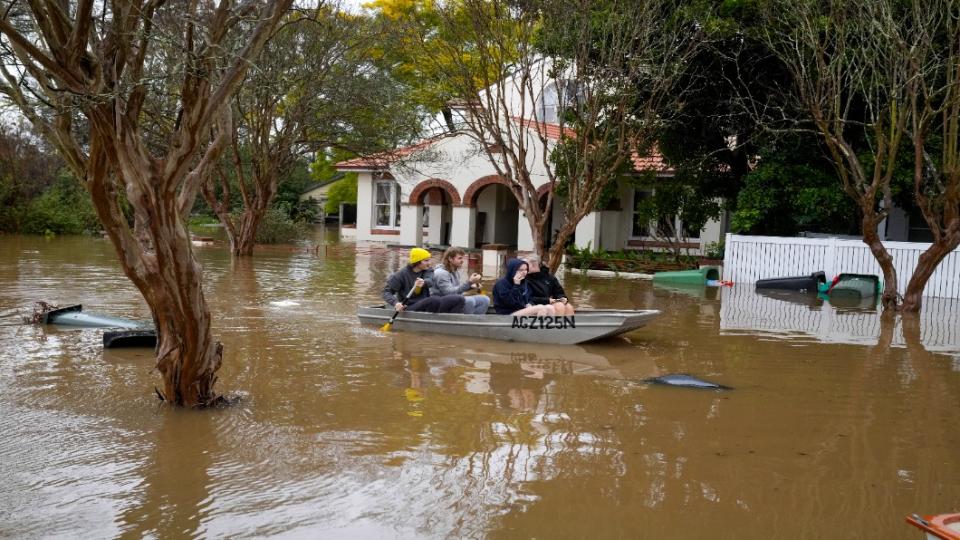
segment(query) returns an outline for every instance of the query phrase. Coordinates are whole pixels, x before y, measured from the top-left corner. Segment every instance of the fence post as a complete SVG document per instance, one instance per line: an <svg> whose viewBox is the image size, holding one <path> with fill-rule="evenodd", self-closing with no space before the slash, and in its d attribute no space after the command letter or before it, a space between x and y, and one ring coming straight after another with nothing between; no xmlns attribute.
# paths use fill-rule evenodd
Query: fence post
<svg viewBox="0 0 960 540"><path fill-rule="evenodd" d="M838 267L838 247L837 243L838 241L836 237L830 237L828 240L827 248L825 256L825 266L824 270L828 281L838 274L837 265Z"/></svg>

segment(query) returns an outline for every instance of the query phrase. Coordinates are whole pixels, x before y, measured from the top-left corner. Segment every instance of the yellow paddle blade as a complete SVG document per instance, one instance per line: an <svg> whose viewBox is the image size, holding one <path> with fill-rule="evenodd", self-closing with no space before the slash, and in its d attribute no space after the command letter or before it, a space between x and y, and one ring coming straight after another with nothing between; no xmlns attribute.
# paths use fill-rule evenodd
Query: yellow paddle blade
<svg viewBox="0 0 960 540"><path fill-rule="evenodd" d="M392 324L388 322L379 329L384 332L388 332L391 330Z"/></svg>

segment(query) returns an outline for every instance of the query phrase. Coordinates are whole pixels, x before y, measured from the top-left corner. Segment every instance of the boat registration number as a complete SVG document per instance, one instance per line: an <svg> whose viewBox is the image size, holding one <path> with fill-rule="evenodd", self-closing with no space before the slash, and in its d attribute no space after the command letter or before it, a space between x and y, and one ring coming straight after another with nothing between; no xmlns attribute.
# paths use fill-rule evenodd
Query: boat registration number
<svg viewBox="0 0 960 540"><path fill-rule="evenodd" d="M576 328L575 316L513 316L513 319L511 328L536 329L559 329Z"/></svg>

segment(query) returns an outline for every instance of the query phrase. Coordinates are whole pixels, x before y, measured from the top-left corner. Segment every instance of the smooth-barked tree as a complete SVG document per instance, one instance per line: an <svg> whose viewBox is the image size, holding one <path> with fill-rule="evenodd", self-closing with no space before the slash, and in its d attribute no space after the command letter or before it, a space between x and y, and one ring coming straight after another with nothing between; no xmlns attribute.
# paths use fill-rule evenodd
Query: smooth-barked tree
<svg viewBox="0 0 960 540"><path fill-rule="evenodd" d="M167 402L182 406L205 406L218 399L214 388L223 353L222 345L213 338L210 313L202 287L202 269L192 250L186 221L208 167L218 158L225 138L223 129L217 130L224 109L292 0L252 1L146 1L41 0L6 4L0 20L0 48L3 79L0 91L58 150L71 170L89 192L102 226L117 252L122 269L146 299L157 330L156 365L164 381L157 393Z"/></svg>
<svg viewBox="0 0 960 540"><path fill-rule="evenodd" d="M378 30L369 18L341 12L336 5L321 4L308 10L296 11L287 16L268 41L256 62L257 69L248 71L241 87L232 99L233 119L229 145L222 160L203 184L202 195L226 229L232 254L236 256L252 256L259 225L278 192L279 185L309 156L333 148L341 148L360 155L385 151L414 135L421 126L417 108L409 103L407 89L372 61L372 50L380 44Z"/></svg>

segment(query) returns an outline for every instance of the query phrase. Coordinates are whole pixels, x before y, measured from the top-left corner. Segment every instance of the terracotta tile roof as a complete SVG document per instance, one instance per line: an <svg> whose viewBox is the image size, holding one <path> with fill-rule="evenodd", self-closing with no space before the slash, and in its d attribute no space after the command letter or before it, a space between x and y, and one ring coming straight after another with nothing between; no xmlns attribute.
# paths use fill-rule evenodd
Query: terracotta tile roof
<svg viewBox="0 0 960 540"><path fill-rule="evenodd" d="M654 146L646 156L640 156L638 153L634 152L631 157L635 171L639 172L650 171L661 173L676 173L673 168L666 164L662 155L655 146Z"/></svg>
<svg viewBox="0 0 960 540"><path fill-rule="evenodd" d="M635 152L631 156L635 171L641 172L646 171L654 171L660 173L675 173L674 169L666 164L662 155L655 145L647 156L641 156ZM515 117L512 119L519 124L529 128L535 128L548 138L554 140L559 140L562 132L569 137L575 137L576 133L573 129L567 127L561 128L560 125Z"/></svg>
<svg viewBox="0 0 960 540"><path fill-rule="evenodd" d="M402 147L392 151L354 158L336 163L334 167L338 170L360 170L385 169L391 164L422 149L427 148L452 134L446 133L441 135L429 138L412 145Z"/></svg>
<svg viewBox="0 0 960 540"><path fill-rule="evenodd" d="M555 140L559 140L562 132L569 137L576 137L575 131L570 128L562 128L557 124L555 124L517 117L511 117L514 121L523 126L529 128L534 128L549 139Z"/></svg>
<svg viewBox="0 0 960 540"><path fill-rule="evenodd" d="M417 151L428 147L453 134L446 133L442 135L426 139L416 144L400 148L391 152L376 154L369 156L355 158L337 163L335 166L337 170L360 170L385 169L392 163ZM634 165L634 170L639 172L648 171L654 171L660 173L675 173L674 169L666 164L663 157L655 146L648 155L642 156L634 152L631 158ZM517 123L526 127L539 130L550 140L559 140L562 132L571 137L575 137L575 131L567 127L562 128L557 124L513 117Z"/></svg>

